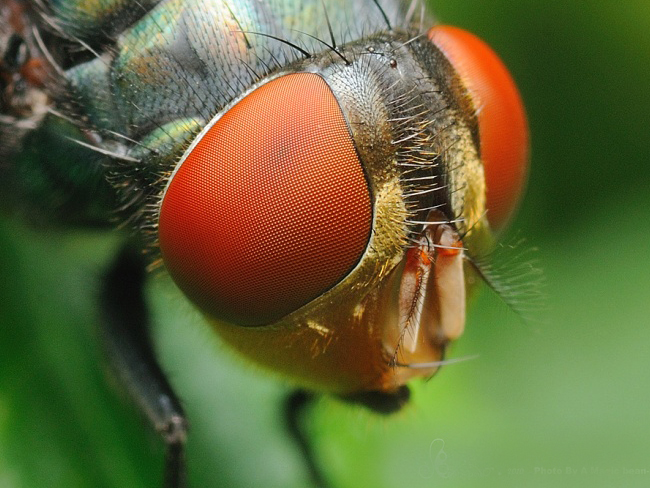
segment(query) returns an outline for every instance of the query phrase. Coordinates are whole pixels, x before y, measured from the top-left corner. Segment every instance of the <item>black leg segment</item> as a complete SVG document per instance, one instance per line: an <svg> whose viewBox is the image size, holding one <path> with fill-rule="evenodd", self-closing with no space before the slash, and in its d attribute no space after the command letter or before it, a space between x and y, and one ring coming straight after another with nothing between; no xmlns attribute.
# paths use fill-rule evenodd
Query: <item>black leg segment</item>
<svg viewBox="0 0 650 488"><path fill-rule="evenodd" d="M302 424L304 413L314 401L317 396L313 393L301 389L297 389L290 393L286 399L285 404L285 416L288 432L295 441L299 448L308 470L314 486L318 488L325 488L330 485L326 483L321 471L317 465L312 447L303 429Z"/></svg>
<svg viewBox="0 0 650 488"><path fill-rule="evenodd" d="M181 405L157 361L149 335L149 318L143 291L146 276L145 263L139 251L127 246L119 254L103 277L101 292L102 338L116 375L135 403L163 439L167 447L164 478L164 488L184 488L186 484L186 471L184 449L187 432L187 422Z"/></svg>

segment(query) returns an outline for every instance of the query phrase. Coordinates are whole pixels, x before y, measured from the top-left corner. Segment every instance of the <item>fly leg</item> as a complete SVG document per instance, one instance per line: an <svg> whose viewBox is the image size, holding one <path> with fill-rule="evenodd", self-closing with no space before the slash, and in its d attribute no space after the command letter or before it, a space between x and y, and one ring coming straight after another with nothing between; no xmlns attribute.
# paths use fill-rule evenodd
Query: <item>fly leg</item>
<svg viewBox="0 0 650 488"><path fill-rule="evenodd" d="M299 448L307 467L314 486L318 488L325 488L329 486L317 464L312 446L302 426L305 411L312 405L317 396L312 392L300 389L296 389L287 396L285 403L285 417L287 429ZM409 388L402 386L392 393L376 392L365 392L339 397L345 402L362 405L379 414L388 415L400 410L408 401L410 396Z"/></svg>
<svg viewBox="0 0 650 488"><path fill-rule="evenodd" d="M328 486L321 471L317 466L312 446L301 424L306 410L313 404L316 397L314 393L300 389L296 389L287 396L285 403L285 415L286 425L290 435L294 440L298 446L305 462L314 486L318 488L325 488Z"/></svg>
<svg viewBox="0 0 650 488"><path fill-rule="evenodd" d="M187 422L179 400L174 392L156 359L149 334L149 319L143 291L146 274L144 260L139 253L129 246L121 251L104 276L101 290L102 338L116 375L130 396L165 442L167 448L165 463L164 488L182 488L186 486L186 472L184 448L187 432Z"/></svg>

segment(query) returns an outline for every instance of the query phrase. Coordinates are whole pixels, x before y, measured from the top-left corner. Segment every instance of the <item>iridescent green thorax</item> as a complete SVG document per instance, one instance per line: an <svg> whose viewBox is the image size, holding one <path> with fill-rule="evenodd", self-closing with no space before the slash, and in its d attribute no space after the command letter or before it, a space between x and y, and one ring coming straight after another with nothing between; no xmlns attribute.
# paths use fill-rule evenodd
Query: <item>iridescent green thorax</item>
<svg viewBox="0 0 650 488"><path fill-rule="evenodd" d="M139 2L113 1L58 1L52 3L48 22L74 37L61 55L71 52L78 54L61 60L61 66L68 67L62 77L57 76L56 88L60 101L58 110L69 113L70 118L82 122L82 129L93 133L91 144L119 157L92 156L104 160L104 170L117 189L119 198L127 208L124 216L142 227L151 228L152 221L138 217L148 215L161 189L159 184L197 131L196 127L210 120L233 100L269 74L298 61L304 56L298 48L315 54L328 50L333 38L338 45L387 30L387 19L393 27L406 27L408 2L382 2L383 12L371 0L322 2L318 0L257 2L212 0L171 0ZM82 41L86 55L81 57L75 37ZM173 127L174 138L161 129Z"/></svg>

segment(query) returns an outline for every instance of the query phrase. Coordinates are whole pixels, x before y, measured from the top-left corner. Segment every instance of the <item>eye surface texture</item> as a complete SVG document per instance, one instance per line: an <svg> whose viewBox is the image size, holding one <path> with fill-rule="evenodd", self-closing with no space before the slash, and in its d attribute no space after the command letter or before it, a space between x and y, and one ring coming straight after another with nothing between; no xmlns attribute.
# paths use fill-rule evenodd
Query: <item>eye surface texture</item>
<svg viewBox="0 0 650 488"><path fill-rule="evenodd" d="M468 92L478 120L480 151L485 173L487 218L492 228L498 230L505 225L513 213L522 192L526 180L529 152L529 138L526 117L522 101L514 82L506 67L490 47L473 34L456 27L441 25L432 28L429 32L429 39L439 48L455 69Z"/></svg>
<svg viewBox="0 0 650 488"><path fill-rule="evenodd" d="M261 325L270 323L308 303L339 282L358 262L368 242L372 223L372 208L369 188L345 120L333 93L322 78L315 74L299 73L279 77L252 91L219 118L190 148L169 183L162 201L159 222L159 242L165 265L178 286L207 314L243 325Z"/></svg>

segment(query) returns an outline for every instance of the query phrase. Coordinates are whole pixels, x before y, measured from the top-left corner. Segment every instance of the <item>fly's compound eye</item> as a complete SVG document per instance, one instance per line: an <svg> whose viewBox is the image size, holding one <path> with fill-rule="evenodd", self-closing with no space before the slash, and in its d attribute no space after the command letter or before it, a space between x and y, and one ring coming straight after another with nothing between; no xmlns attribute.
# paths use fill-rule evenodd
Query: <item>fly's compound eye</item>
<svg viewBox="0 0 650 488"><path fill-rule="evenodd" d="M159 241L164 262L173 279L189 298L207 314L241 325L261 325L270 323L305 305L342 280L359 261L369 240L372 223L372 207L369 187L343 114L331 90L322 78L313 74L299 73L279 77L254 90L219 118L197 138L172 176L163 198L159 220Z"/></svg>
<svg viewBox="0 0 650 488"><path fill-rule="evenodd" d="M456 71L468 92L478 120L481 159L484 166L486 185L486 196L487 218L494 229L500 229L508 220L515 208L523 188L527 172L529 144L527 123L524 108L518 91L507 69L492 49L476 36L461 29L449 26L436 26L429 31L429 38L442 52Z"/></svg>

